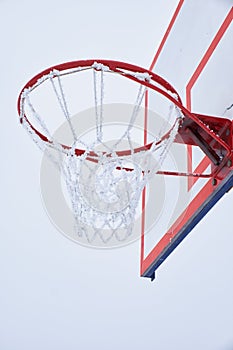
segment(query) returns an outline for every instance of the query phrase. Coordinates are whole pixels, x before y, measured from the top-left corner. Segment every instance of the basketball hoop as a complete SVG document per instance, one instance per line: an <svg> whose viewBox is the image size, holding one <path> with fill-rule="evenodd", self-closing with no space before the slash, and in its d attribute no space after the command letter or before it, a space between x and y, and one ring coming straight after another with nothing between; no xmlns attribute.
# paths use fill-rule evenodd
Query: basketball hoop
<svg viewBox="0 0 233 350"><path fill-rule="evenodd" d="M58 167L65 181L70 200L75 221L75 231L78 236L86 237L88 242L93 242L97 237L105 243L114 238L119 241L124 241L131 235L138 205L143 190L154 174L161 171L161 167L174 141L190 144L197 144L208 155L215 165L212 175L217 173L225 163L231 151L226 141L214 133L210 128L206 121L184 108L179 96L173 87L161 77L143 68L125 63L107 60L86 60L67 63L48 68L30 80L21 91L18 101L18 110L20 121L39 148L46 153L53 163ZM125 127L112 144L106 141L106 131L104 107L108 86L105 79L109 79L114 85L115 78L117 82L123 78L129 82L134 88L134 102L132 106L132 112L125 121ZM141 144L136 144L132 135L139 113L146 98L148 90L166 100L167 106L166 111L162 110L164 121L153 140L148 143L146 137L142 138ZM94 135L93 140L85 140L74 127L72 118L74 106L78 100L78 94L82 100L85 96L84 87L88 81L92 86L92 102L95 112L93 117ZM53 117L60 113L67 124L72 139L68 144L54 138L54 130L50 130L48 125ZM48 110L55 100L56 112L45 117L44 102L47 97L47 90L54 95L49 99ZM76 90L75 85L80 76L87 76L81 88ZM65 86L69 77L74 79L68 90ZM71 102L70 97L70 91L75 92L75 97ZM209 141L214 141L214 148L208 146ZM38 105L37 94L42 96ZM46 85L46 93L42 90ZM170 175L182 175L173 173Z"/></svg>

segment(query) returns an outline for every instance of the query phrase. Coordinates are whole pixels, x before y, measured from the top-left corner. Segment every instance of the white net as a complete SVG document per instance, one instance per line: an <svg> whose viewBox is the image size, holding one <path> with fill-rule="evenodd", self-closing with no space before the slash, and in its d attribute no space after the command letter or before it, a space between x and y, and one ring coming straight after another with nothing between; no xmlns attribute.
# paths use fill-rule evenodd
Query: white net
<svg viewBox="0 0 233 350"><path fill-rule="evenodd" d="M124 124L124 129L117 133L111 138L109 126L105 124L105 115L104 111L106 90L110 83L106 83L106 76L110 76L111 84L113 76L123 78L126 72L115 72L105 65L96 62L88 67L79 67L65 71L54 70L41 78L32 86L23 91L21 97L20 115L22 123L36 144L51 160L58 168L64 178L72 209L75 223L75 232L80 237L85 237L88 243L98 239L105 243L114 238L118 241L125 241L132 233L135 217L139 209L141 195L143 190L150 179L160 168L177 134L183 115L174 103L169 102L167 110L162 112L166 117L149 147L144 147L145 135L142 142L135 142L134 130L149 88L141 82L151 83L151 76L147 73L135 73L127 71L127 75L133 77L134 92L134 100L131 113ZM62 80L68 76L86 73L93 76L87 78L94 84L91 98L95 110L93 118L94 133L90 134L88 139L83 137L74 125L72 118L73 113L69 110L73 108L74 103L67 98ZM70 143L65 145L54 137L54 133L45 121L44 110L36 106L35 93L45 82L49 85L61 114L66 121L70 136ZM82 89L72 86L72 92L75 88L76 101ZM111 130L116 132L117 127L113 126ZM49 95L42 95L44 100ZM159 98L155 103L159 106ZM177 98L173 93L173 98Z"/></svg>

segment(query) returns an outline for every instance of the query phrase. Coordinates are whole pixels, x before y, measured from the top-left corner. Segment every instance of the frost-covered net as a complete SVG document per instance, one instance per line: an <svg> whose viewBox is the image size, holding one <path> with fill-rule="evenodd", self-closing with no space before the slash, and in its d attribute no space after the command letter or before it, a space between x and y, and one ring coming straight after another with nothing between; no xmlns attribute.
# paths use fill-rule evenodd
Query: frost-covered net
<svg viewBox="0 0 233 350"><path fill-rule="evenodd" d="M183 116L175 104L170 102L165 112L161 106L162 114L166 117L153 137L149 147L145 147L145 129L143 130L141 140L135 140L135 130L149 87L142 84L142 82L150 83L152 77L147 73L135 73L127 71L127 75L131 75L134 79L129 83L134 85L132 96L132 110L119 131L115 125L110 128L106 125L105 102L110 80L112 86L114 76L120 79L124 78L125 72L113 71L107 66L96 62L88 67L79 67L64 71L54 70L41 78L33 85L23 91L21 97L20 115L22 123L36 144L51 160L58 168L64 178L73 213L75 225L75 233L89 242L99 239L105 243L114 238L119 241L125 241L132 233L135 217L139 209L142 191L151 178L160 168L177 134ZM93 122L93 128L86 138L74 124L72 117L76 108L75 104L79 98L84 99L85 93L85 85L71 87L75 97L72 101L68 98L70 92L67 88L67 76L83 75L88 73L90 75L82 81L92 83L90 99L94 108L94 113L91 117ZM38 102L35 97L38 89L41 96L41 100L49 102L47 106L50 114L50 108L56 104L55 116L60 115L66 122L70 141L55 139L53 125L48 125L54 117L54 110L48 118L44 109L38 106ZM128 90L122 93L124 97L131 94ZM47 83L47 91L43 92L42 86ZM116 90L110 91L119 93L121 89L119 85ZM155 104L159 107L159 99L155 99ZM48 101L48 91L53 94ZM109 132L113 132L112 137Z"/></svg>

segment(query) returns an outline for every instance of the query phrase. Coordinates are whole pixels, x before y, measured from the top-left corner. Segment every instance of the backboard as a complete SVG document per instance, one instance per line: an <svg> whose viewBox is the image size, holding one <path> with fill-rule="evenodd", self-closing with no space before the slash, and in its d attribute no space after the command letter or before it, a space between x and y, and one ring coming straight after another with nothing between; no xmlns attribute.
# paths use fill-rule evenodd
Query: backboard
<svg viewBox="0 0 233 350"><path fill-rule="evenodd" d="M180 95L184 105L192 112L208 115L233 119L232 95L233 87L232 71L233 13L232 1L213 1L179 0L177 5L160 45L157 49L151 63L150 69L160 75L173 85ZM233 186L233 178L232 167L229 163L225 180L204 177L211 171L210 161L198 147L191 145L183 147L175 143L166 162L165 167L188 173L196 173L204 175L195 177L187 176L182 177L156 175L153 182L144 191L142 201L143 214L141 229L141 276L153 279L155 275L155 271L160 265L190 232L193 228L225 193ZM153 129L152 122L145 117L145 131ZM155 197L155 207L151 208L147 205L150 195ZM227 134L232 133L232 128L220 131ZM153 103L148 94L146 102ZM149 137L149 133L145 136L146 142Z"/></svg>

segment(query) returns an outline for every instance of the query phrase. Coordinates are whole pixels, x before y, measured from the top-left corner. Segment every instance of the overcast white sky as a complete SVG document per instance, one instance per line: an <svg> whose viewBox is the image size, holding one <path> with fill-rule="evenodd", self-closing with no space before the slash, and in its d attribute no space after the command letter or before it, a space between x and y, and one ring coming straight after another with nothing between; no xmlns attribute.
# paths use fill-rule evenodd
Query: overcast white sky
<svg viewBox="0 0 233 350"><path fill-rule="evenodd" d="M139 241L120 249L105 250L89 249L72 242L59 233L50 221L43 207L40 191L40 170L42 155L18 123L16 107L17 96L23 85L38 72L55 64L78 59L98 57L126 61L148 68L177 4L178 0L110 1L42 0L35 2L27 0L0 0L0 32L2 47L0 59L2 71L0 84L1 104L1 147L2 153L1 192L0 297L0 349L5 350L50 350L133 349L186 350L233 350L233 231L231 222L233 193L226 195L160 268L154 282L139 277ZM230 82L226 82L227 95L230 99L229 90ZM224 1L229 10L233 1ZM232 75L232 71L224 70L225 76ZM170 76L175 85L174 69ZM220 6L219 14L226 10ZM216 10L219 1L214 0ZM198 21L199 13L194 11ZM160 71L164 69L160 62ZM185 49L185 42L181 49Z"/></svg>

